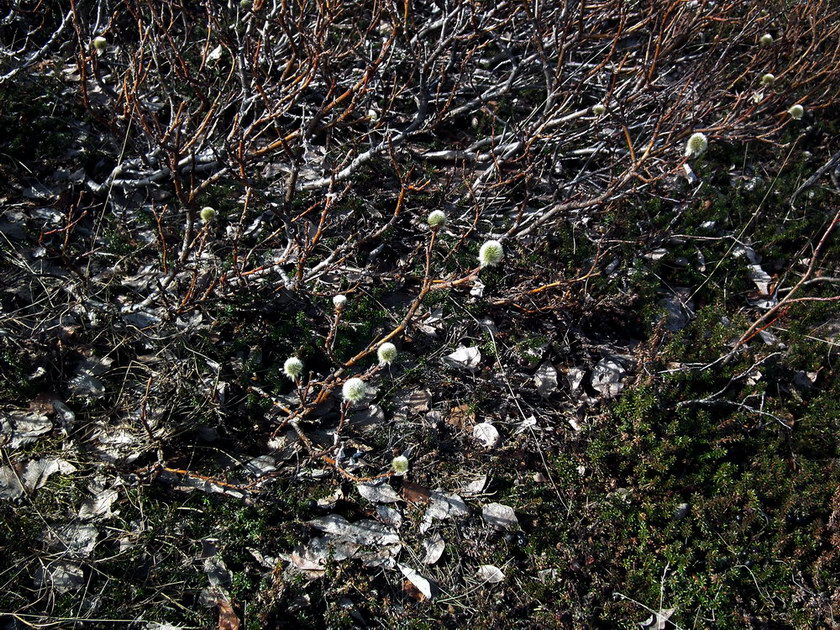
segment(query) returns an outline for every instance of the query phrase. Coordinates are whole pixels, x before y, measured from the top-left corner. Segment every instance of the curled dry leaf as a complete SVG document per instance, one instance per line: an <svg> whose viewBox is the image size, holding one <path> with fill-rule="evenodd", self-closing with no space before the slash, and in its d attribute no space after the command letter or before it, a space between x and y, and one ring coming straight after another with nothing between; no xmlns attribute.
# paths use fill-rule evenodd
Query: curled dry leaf
<svg viewBox="0 0 840 630"><path fill-rule="evenodd" d="M661 610L648 618L643 622L640 623L641 627L650 630L665 630L668 625L668 621L675 611L675 609L667 609Z"/></svg>
<svg viewBox="0 0 840 630"><path fill-rule="evenodd" d="M219 615L219 621L218 630L239 630L240 626L240 621L238 617L235 613L231 604L228 600L221 598L217 599L217 604Z"/></svg>
<svg viewBox="0 0 840 630"><path fill-rule="evenodd" d="M405 578L427 599L432 599L433 595L433 583L429 580L420 575L417 571L403 564L398 564L399 569Z"/></svg>
<svg viewBox="0 0 840 630"><path fill-rule="evenodd" d="M484 506L482 511L482 515L486 523L491 526L500 529L510 529L518 527L518 520L512 507L497 503L491 503Z"/></svg>
<svg viewBox="0 0 840 630"><path fill-rule="evenodd" d="M491 449L496 447L500 440L500 435L497 429L491 423L483 422L482 423L476 424L473 429L473 437L481 443L486 448Z"/></svg>
<svg viewBox="0 0 840 630"><path fill-rule="evenodd" d="M50 431L53 426L51 422L44 413L24 412L11 412L0 418L0 444L15 449L35 441L37 437Z"/></svg>
<svg viewBox="0 0 840 630"><path fill-rule="evenodd" d="M443 358L444 363L453 367L473 372L478 370L481 360L481 351L476 347L470 347L460 346L454 352Z"/></svg>
<svg viewBox="0 0 840 630"><path fill-rule="evenodd" d="M545 398L557 390L558 380L557 375L557 371L551 363L542 363L536 372L534 378L539 394Z"/></svg>
<svg viewBox="0 0 840 630"><path fill-rule="evenodd" d="M393 528L387 525L370 520L361 520L355 523L351 523L337 513L308 521L310 525L328 534L357 544L374 546L395 544L399 542L399 536Z"/></svg>
<svg viewBox="0 0 840 630"><path fill-rule="evenodd" d="M422 561L425 564L430 565L436 563L442 555L445 548L445 542L440 534L436 534L428 538L423 540L422 544L425 552L425 555Z"/></svg>
<svg viewBox="0 0 840 630"><path fill-rule="evenodd" d="M502 582L505 578L504 573L497 567L493 565L481 565L477 572L477 578L486 583L497 583Z"/></svg>
<svg viewBox="0 0 840 630"><path fill-rule="evenodd" d="M602 395L607 398L611 398L617 396L623 388L623 384L621 381L627 370L617 361L611 358L604 358L599 361L594 368L591 379L592 387Z"/></svg>
<svg viewBox="0 0 840 630"><path fill-rule="evenodd" d="M401 500L400 495L386 482L382 481L377 483L361 483L357 485L357 490L362 497L373 503L395 503Z"/></svg>
<svg viewBox="0 0 840 630"><path fill-rule="evenodd" d="M436 491L431 493L431 502L420 526L420 532L422 533L428 530L434 520L445 520L451 518L465 517L469 515L469 509L461 497L456 494L448 494Z"/></svg>

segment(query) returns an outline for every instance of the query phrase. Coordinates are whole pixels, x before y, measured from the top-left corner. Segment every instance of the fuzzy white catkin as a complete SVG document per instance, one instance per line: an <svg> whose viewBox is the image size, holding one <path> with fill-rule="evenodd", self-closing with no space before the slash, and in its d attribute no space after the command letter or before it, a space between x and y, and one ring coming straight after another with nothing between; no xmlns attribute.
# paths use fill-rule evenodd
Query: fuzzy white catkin
<svg viewBox="0 0 840 630"><path fill-rule="evenodd" d="M398 476L404 476L408 472L409 466L409 461L407 457L401 455L393 458L391 463L391 467L394 474Z"/></svg>
<svg viewBox="0 0 840 630"><path fill-rule="evenodd" d="M439 210L435 210L430 213L427 218L427 222L429 226L434 228L441 227L445 225L447 221L447 217L444 212Z"/></svg>
<svg viewBox="0 0 840 630"><path fill-rule="evenodd" d="M303 370L303 363L297 357L290 357L285 361L283 369L285 375L292 380L298 379Z"/></svg>
<svg viewBox="0 0 840 630"><path fill-rule="evenodd" d="M592 113L596 116L601 116L606 112L606 108L604 104L600 103L598 103L592 106Z"/></svg>
<svg viewBox="0 0 840 630"><path fill-rule="evenodd" d="M479 251L479 261L481 267L494 266L500 262L505 254L501 242L494 240L487 240L481 247Z"/></svg>
<svg viewBox="0 0 840 630"><path fill-rule="evenodd" d="M799 104L795 104L788 109L788 113L796 120L800 120L804 114L804 110L803 106Z"/></svg>
<svg viewBox="0 0 840 630"><path fill-rule="evenodd" d="M377 353L380 365L389 365L396 359L398 352L396 346L388 341L379 346Z"/></svg>
<svg viewBox="0 0 840 630"><path fill-rule="evenodd" d="M705 152L708 146L708 139L703 133L693 133L687 141L685 153L686 157L698 156Z"/></svg>
<svg viewBox="0 0 840 630"><path fill-rule="evenodd" d="M213 207L207 206L201 209L200 213L200 217L204 223L208 223L214 220L217 216L217 212Z"/></svg>
<svg viewBox="0 0 840 630"><path fill-rule="evenodd" d="M342 390L344 400L351 403L356 403L362 400L365 396L367 392L367 385L359 378L352 378L344 383Z"/></svg>
<svg viewBox="0 0 840 630"><path fill-rule="evenodd" d="M339 294L334 296L332 300L335 308L338 309L343 308L347 301L347 297L343 294Z"/></svg>

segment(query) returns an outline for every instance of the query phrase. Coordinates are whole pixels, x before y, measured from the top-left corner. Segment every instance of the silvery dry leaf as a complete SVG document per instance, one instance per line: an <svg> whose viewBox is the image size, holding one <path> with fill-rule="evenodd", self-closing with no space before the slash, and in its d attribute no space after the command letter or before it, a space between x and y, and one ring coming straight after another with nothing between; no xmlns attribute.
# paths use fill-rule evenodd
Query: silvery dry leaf
<svg viewBox="0 0 840 630"><path fill-rule="evenodd" d="M505 577L503 572L497 567L493 565L481 565L478 570L476 576L480 581L487 583L498 583L503 581Z"/></svg>
<svg viewBox="0 0 840 630"><path fill-rule="evenodd" d="M308 522L312 526L330 535L363 545L387 545L399 542L399 537L393 528L378 522L370 520L361 520L355 523L351 523L341 516L336 514L314 519Z"/></svg>
<svg viewBox="0 0 840 630"><path fill-rule="evenodd" d="M444 362L453 367L470 371L476 371L479 367L481 359L481 351L476 347L470 347L460 346L457 350L443 358Z"/></svg>
<svg viewBox="0 0 840 630"><path fill-rule="evenodd" d="M35 441L37 437L50 431L53 426L45 414L37 413L13 411L0 418L0 445L7 446L14 449Z"/></svg>
<svg viewBox="0 0 840 630"><path fill-rule="evenodd" d="M436 534L431 537L423 540L422 544L425 552L425 555L422 561L425 564L430 565L435 563L439 560L443 553L445 548L445 542L440 534Z"/></svg>
<svg viewBox="0 0 840 630"><path fill-rule="evenodd" d="M551 363L546 362L540 365L535 374L534 380L540 395L546 397L557 390L557 371Z"/></svg>
<svg viewBox="0 0 840 630"><path fill-rule="evenodd" d="M377 515L382 522L387 525L392 527L397 530L401 527L403 520L402 514L397 510L384 504L380 504L376 506Z"/></svg>
<svg viewBox="0 0 840 630"><path fill-rule="evenodd" d="M602 395L608 398L616 397L623 388L622 378L625 374L626 370L620 363L613 359L609 358L604 358L599 361L594 368L591 378L592 387Z"/></svg>
<svg viewBox="0 0 840 630"><path fill-rule="evenodd" d="M491 503L484 506L482 511L482 515L486 523L491 526L500 529L510 529L518 527L518 520L512 507L497 503Z"/></svg>
<svg viewBox="0 0 840 630"><path fill-rule="evenodd" d="M402 500L392 486L385 482L378 483L361 483L357 485L357 489L360 495L372 503L395 503Z"/></svg>
<svg viewBox="0 0 840 630"><path fill-rule="evenodd" d="M661 610L648 618L646 621L640 623L640 626L648 630L666 630L668 625L668 621L675 611L675 609L669 609Z"/></svg>
<svg viewBox="0 0 840 630"><path fill-rule="evenodd" d="M469 509L461 497L456 494L448 494L437 491L433 491L430 496L430 504L425 514L420 526L420 532L422 533L428 530L434 520L443 520L451 518L465 517L469 515Z"/></svg>
<svg viewBox="0 0 840 630"><path fill-rule="evenodd" d="M481 443L486 448L491 449L497 446L500 440L500 436L498 430L491 424L487 422L481 422L483 423L476 424L473 429L473 437Z"/></svg>
<svg viewBox="0 0 840 630"><path fill-rule="evenodd" d="M426 599L432 599L433 595L432 588L432 583L427 579L422 576L415 570L405 565L397 564L404 577L412 583Z"/></svg>
<svg viewBox="0 0 840 630"><path fill-rule="evenodd" d="M84 573L82 567L77 563L64 560L59 560L45 566L39 567L35 573L35 581L38 586L51 588L57 593L61 594L70 592L77 591L85 584Z"/></svg>

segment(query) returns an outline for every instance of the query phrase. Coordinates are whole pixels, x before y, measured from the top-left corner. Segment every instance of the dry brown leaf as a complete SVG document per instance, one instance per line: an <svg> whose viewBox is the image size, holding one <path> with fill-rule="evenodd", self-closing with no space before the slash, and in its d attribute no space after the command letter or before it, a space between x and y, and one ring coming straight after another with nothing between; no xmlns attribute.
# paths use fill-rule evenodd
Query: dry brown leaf
<svg viewBox="0 0 840 630"><path fill-rule="evenodd" d="M423 390L415 390L408 396L407 403L411 412L419 414L428 411L431 399L431 395L429 391Z"/></svg>
<svg viewBox="0 0 840 630"><path fill-rule="evenodd" d="M401 564L397 565L403 575L413 586L419 594L423 596L423 599L418 598L414 590L406 588L404 584L404 590L411 596L420 601L433 598L433 592L434 586L433 582L423 576L411 567Z"/></svg>
<svg viewBox="0 0 840 630"><path fill-rule="evenodd" d="M429 501L431 496L431 490L419 484L406 480L402 483L402 493L405 500L412 503L425 503Z"/></svg>
<svg viewBox="0 0 840 630"><path fill-rule="evenodd" d="M470 405L462 404L451 409L447 418L447 423L461 430L471 430L475 422L475 413L471 410Z"/></svg>
<svg viewBox="0 0 840 630"><path fill-rule="evenodd" d="M230 602L220 598L217 603L219 614L219 630L239 630L240 626L240 621L234 611Z"/></svg>
<svg viewBox="0 0 840 630"><path fill-rule="evenodd" d="M410 597L415 600L419 602L425 601L427 599L419 589L408 579L404 579L403 586L403 591Z"/></svg>
<svg viewBox="0 0 840 630"><path fill-rule="evenodd" d="M49 415L55 412L53 400L59 398L55 394L43 392L36 395L30 402L29 407L29 411L40 415Z"/></svg>

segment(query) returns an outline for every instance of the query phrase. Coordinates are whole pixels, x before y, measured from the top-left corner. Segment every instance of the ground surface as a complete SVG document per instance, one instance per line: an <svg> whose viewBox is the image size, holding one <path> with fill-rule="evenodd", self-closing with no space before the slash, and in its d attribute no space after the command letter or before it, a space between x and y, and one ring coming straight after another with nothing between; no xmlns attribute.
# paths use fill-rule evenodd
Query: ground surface
<svg viewBox="0 0 840 630"><path fill-rule="evenodd" d="M840 582L838 218L838 15L831 3L759 8L699 2L650 13L621 2L593 6L411 3L360 8L302 3L294 8L126 0L76 8L21 1L0 26L5 57L0 62L0 450L0 624L8 628L617 628L832 628L839 622ZM505 254L498 264L479 266L479 249L489 238L500 241ZM367 383L364 398L348 404L341 391L351 376ZM709 140L703 155L686 155L686 141L698 130ZM398 357L385 366L375 356L384 340L396 344ZM304 363L297 380L283 373L293 355ZM427 225L432 210L446 212L445 226ZM398 455L408 458L407 474L394 474ZM787 111L803 103L801 120Z"/></svg>

